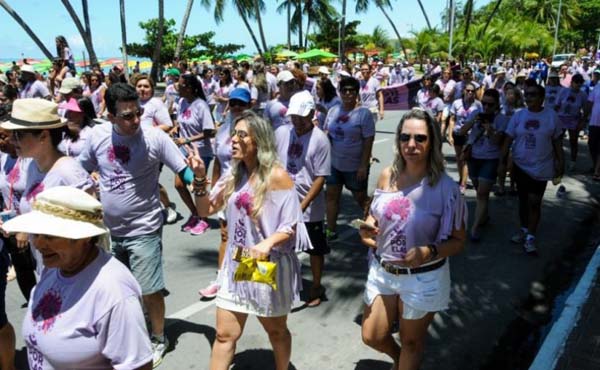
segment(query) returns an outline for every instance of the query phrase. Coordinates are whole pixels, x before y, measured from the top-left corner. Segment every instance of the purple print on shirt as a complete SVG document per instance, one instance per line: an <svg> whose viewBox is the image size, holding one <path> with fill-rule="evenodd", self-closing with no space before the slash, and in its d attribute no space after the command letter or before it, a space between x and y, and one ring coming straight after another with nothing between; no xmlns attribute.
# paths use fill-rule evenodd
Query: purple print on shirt
<svg viewBox="0 0 600 370"><path fill-rule="evenodd" d="M41 182L37 182L39 183L35 183L30 189L32 189L27 193L26 198L27 201L30 202L35 199L35 198L37 195L38 194L44 190L44 184Z"/></svg>
<svg viewBox="0 0 600 370"><path fill-rule="evenodd" d="M62 299L58 291L51 289L44 293L44 295L33 310L32 315L32 319L35 321L42 319L41 323L38 327L38 330L42 330L45 334L52 328L61 309L62 305Z"/></svg>
<svg viewBox="0 0 600 370"><path fill-rule="evenodd" d="M241 192L235 201L235 205L238 210L245 210L246 214L249 215L252 213L252 205L253 201L252 196L250 193L246 192Z"/></svg>
<svg viewBox="0 0 600 370"><path fill-rule="evenodd" d="M536 130L540 128L540 122L537 120L528 120L525 124L525 129L528 130Z"/></svg>
<svg viewBox="0 0 600 370"><path fill-rule="evenodd" d="M9 183L14 184L18 182L20 178L20 170L18 165L15 165L9 173L7 177Z"/></svg>
<svg viewBox="0 0 600 370"><path fill-rule="evenodd" d="M347 115L342 115L338 117L338 122L344 123L348 122L349 118L350 118L349 115L345 114Z"/></svg>
<svg viewBox="0 0 600 370"><path fill-rule="evenodd" d="M303 147L302 143L296 142L294 142L289 146L288 151L288 156L291 158L298 158L302 155L303 151Z"/></svg>
<svg viewBox="0 0 600 370"><path fill-rule="evenodd" d="M130 161L131 157L130 148L124 145L114 145L109 149L108 154L108 158L110 162L115 162L115 160L119 160L122 164L126 164Z"/></svg>
<svg viewBox="0 0 600 370"><path fill-rule="evenodd" d="M286 114L288 109L286 108L288 107L282 107L279 111L280 118L281 117L285 117Z"/></svg>
<svg viewBox="0 0 600 370"><path fill-rule="evenodd" d="M25 341L27 346L27 352L29 360L30 370L43 370L44 360L43 354L37 349L38 342L34 334L30 334Z"/></svg>
<svg viewBox="0 0 600 370"><path fill-rule="evenodd" d="M182 117L186 119L189 119L191 115L191 111L189 107L182 113Z"/></svg>
<svg viewBox="0 0 600 370"><path fill-rule="evenodd" d="M410 199L403 197L399 197L392 200L386 205L384 213L385 217L389 220L398 220L403 223L407 221L410 215L412 206Z"/></svg>

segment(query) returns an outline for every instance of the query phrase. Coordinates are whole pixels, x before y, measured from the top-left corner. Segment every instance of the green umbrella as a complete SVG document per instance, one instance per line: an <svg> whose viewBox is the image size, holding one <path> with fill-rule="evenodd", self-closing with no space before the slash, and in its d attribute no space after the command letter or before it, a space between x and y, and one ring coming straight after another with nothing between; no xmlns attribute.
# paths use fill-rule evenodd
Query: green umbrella
<svg viewBox="0 0 600 370"><path fill-rule="evenodd" d="M313 49L303 53L299 54L295 57L298 59L320 58L334 58L338 56L329 52L318 49Z"/></svg>
<svg viewBox="0 0 600 370"><path fill-rule="evenodd" d="M253 58L253 56L246 54L240 54L235 57L235 58L237 61L250 60L254 59Z"/></svg>

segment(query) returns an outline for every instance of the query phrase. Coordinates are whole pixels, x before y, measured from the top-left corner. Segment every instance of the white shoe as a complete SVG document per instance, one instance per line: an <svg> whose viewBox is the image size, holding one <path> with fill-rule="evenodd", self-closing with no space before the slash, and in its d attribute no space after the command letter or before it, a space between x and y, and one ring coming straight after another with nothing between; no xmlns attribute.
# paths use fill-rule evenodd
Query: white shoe
<svg viewBox="0 0 600 370"><path fill-rule="evenodd" d="M522 229L519 229L518 232L513 235L510 240L512 241L510 242L517 244L521 244L525 242L526 234Z"/></svg>
<svg viewBox="0 0 600 370"><path fill-rule="evenodd" d="M176 222L178 217L178 214L173 208L169 207L167 208L166 209L166 223L168 224L172 224Z"/></svg>
<svg viewBox="0 0 600 370"><path fill-rule="evenodd" d="M535 243L535 238L528 236L525 241L523 247L526 253L532 255L536 255L537 253L537 249Z"/></svg>
<svg viewBox="0 0 600 370"><path fill-rule="evenodd" d="M160 342L158 341L154 338L151 339L151 343L153 352L153 368L154 368L158 367L161 363L163 359L163 357L167 350L169 346L168 338L164 337L164 342Z"/></svg>

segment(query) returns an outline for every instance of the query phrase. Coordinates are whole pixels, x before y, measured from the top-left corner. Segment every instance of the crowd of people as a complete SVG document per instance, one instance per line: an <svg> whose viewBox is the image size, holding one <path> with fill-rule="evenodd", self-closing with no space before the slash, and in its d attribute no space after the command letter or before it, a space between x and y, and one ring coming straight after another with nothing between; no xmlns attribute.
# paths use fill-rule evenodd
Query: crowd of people
<svg viewBox="0 0 600 370"><path fill-rule="evenodd" d="M511 239L529 254L537 254L536 238L547 181L559 184L565 169L574 172L580 131L589 124L589 145L593 161L592 178L600 181L600 89L593 89L600 78L600 68L584 73L571 64L568 74L538 64L529 71L504 61L491 66L428 63L412 110L404 115L396 128L394 158L379 174L370 174L376 125L385 115L382 87L410 82L417 76L411 63L385 64L375 60L350 67L336 61L330 68L321 65L314 76L300 63L264 65L263 61L202 65L179 62L165 70L166 89L160 97L154 80L146 74L135 72L127 82L119 65L106 76L99 68L76 76L68 44L58 36L56 67L46 81L27 64L0 76L0 189L3 201L0 275L13 266L21 293L29 304L22 331L31 368L111 368L148 369L158 366L170 345L164 331L165 315L162 225L177 222L178 216L159 178L165 164L175 175L174 188L189 213L180 231L200 236L210 230L209 216L217 214L221 235L215 279L198 291L204 299L216 298L216 333L209 369L228 369L249 314L257 317L270 339L277 370L288 369L293 342L286 318L300 295L302 280L298 252L308 252L312 277L306 307L320 306L326 291L322 279L332 242L338 240L337 221L342 190L349 190L365 218L356 222L362 242L369 249L368 276L365 287L362 338L365 344L392 357L394 369L418 369L426 336L435 313L448 307L450 292L449 257L462 252L467 239L481 241L483 227L490 219L490 193L518 195L520 228ZM15 333L6 316L4 301L6 281L0 278L0 369L14 369ZM445 141L455 150L458 183L448 176L442 148ZM469 179L476 192L476 207L471 226L467 222L465 195ZM562 142L568 134L571 161L565 166ZM396 322L399 326L402 351L391 335ZM369 176L378 178L373 194L369 193Z"/></svg>

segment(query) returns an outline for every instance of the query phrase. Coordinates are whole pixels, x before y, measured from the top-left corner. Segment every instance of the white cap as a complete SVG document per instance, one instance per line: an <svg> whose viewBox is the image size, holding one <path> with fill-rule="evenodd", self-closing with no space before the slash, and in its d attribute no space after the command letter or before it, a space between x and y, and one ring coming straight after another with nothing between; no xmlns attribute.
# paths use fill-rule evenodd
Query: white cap
<svg viewBox="0 0 600 370"><path fill-rule="evenodd" d="M286 116L294 115L298 115L304 117L308 116L315 108L315 104L314 99L308 91L304 90L293 95L290 100L289 106L287 111Z"/></svg>
<svg viewBox="0 0 600 370"><path fill-rule="evenodd" d="M339 75L347 77L352 77L347 71L343 70L342 70L338 72Z"/></svg>
<svg viewBox="0 0 600 370"><path fill-rule="evenodd" d="M319 66L318 73L322 74L326 74L329 75L329 73L330 73L328 68L324 66L321 66L320 68Z"/></svg>
<svg viewBox="0 0 600 370"><path fill-rule="evenodd" d="M504 74L506 73L506 69L503 67L499 67L498 69L497 67L496 74Z"/></svg>
<svg viewBox="0 0 600 370"><path fill-rule="evenodd" d="M290 71L286 70L278 73L277 78L277 82L287 82L293 80L294 78L293 74Z"/></svg>
<svg viewBox="0 0 600 370"><path fill-rule="evenodd" d="M34 70L33 66L26 64L25 64L21 66L20 69L21 72L25 72L33 74L35 74L35 70Z"/></svg>

